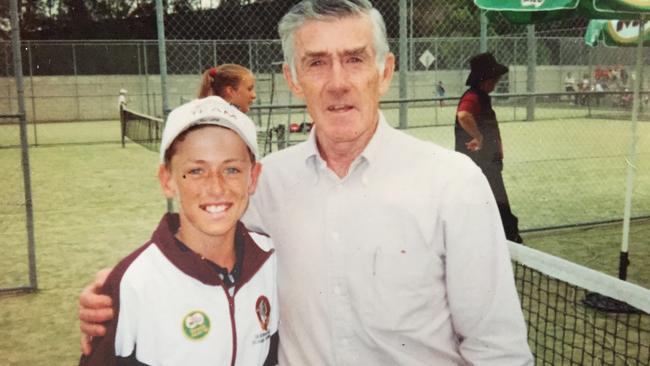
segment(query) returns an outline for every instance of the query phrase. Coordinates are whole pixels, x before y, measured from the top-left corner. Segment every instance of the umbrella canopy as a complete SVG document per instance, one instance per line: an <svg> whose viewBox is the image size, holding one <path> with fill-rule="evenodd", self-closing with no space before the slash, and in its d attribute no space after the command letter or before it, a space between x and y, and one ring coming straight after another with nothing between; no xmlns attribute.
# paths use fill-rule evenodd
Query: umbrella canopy
<svg viewBox="0 0 650 366"><path fill-rule="evenodd" d="M595 46L600 43L606 46L637 46L639 37L639 21L605 20L591 20L585 34L585 42L591 46ZM644 32L643 41L646 46L650 45L650 21L647 21L643 28Z"/></svg>
<svg viewBox="0 0 650 366"><path fill-rule="evenodd" d="M490 16L490 12L500 12L510 23L521 24L533 24L566 19L579 16L589 19L602 19L635 20L639 19L641 13L650 13L650 0L475 0L475 4L480 8L488 11L487 15Z"/></svg>

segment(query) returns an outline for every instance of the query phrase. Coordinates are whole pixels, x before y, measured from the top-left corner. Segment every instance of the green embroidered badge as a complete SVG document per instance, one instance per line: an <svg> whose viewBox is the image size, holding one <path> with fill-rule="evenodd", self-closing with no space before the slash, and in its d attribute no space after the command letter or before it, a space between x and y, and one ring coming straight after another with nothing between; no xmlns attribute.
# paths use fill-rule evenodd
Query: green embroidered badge
<svg viewBox="0 0 650 366"><path fill-rule="evenodd" d="M208 317L203 311L195 310L186 315L183 319L182 324L183 331L185 335L189 338L193 340L198 340L203 338L209 333L210 329L210 321Z"/></svg>

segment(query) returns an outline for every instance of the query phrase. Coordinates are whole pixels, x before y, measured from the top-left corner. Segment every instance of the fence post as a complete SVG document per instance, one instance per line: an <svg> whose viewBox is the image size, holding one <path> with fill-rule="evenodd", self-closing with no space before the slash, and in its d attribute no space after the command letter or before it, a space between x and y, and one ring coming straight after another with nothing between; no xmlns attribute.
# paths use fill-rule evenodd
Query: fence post
<svg viewBox="0 0 650 366"><path fill-rule="evenodd" d="M535 93L536 64L537 59L536 52L535 25L527 25L527 53L528 57L527 68L527 93ZM528 99L526 121L533 121L535 112L535 97L531 95Z"/></svg>
<svg viewBox="0 0 650 366"><path fill-rule="evenodd" d="M147 51L147 41L143 41L143 60L144 68L145 84L146 106L147 114L151 115L150 99L149 86L148 62Z"/></svg>
<svg viewBox="0 0 650 366"><path fill-rule="evenodd" d="M75 44L72 44L72 51L73 71L75 83L75 92L76 110L77 114L76 115L76 119L79 120L81 119L80 109L79 90L79 83L77 66L76 59L76 51Z"/></svg>
<svg viewBox="0 0 650 366"><path fill-rule="evenodd" d="M196 74L202 74L203 69L202 60L202 51L201 53L202 47L202 43L199 41L196 42L197 48L197 62L198 60L197 67L198 65Z"/></svg>
<svg viewBox="0 0 650 366"><path fill-rule="evenodd" d="M589 80L589 89L595 84L592 78L594 74L594 47L589 47L589 66L587 69L587 80ZM585 93L584 97L586 101L587 105L587 117L591 118L591 95ZM588 89L584 91L589 91Z"/></svg>
<svg viewBox="0 0 650 366"><path fill-rule="evenodd" d="M409 71L415 71L415 47L414 36L413 23L414 25L413 18L413 4L414 0L409 0L408 10L409 14L408 33L407 37L409 44ZM414 93L415 96L418 93Z"/></svg>
<svg viewBox="0 0 650 366"><path fill-rule="evenodd" d="M37 120L36 116L35 97L33 67L31 49L31 42L27 41L27 48L29 68L30 78L31 97L32 109L32 124L34 135L34 146L38 146L37 130L37 126L36 122Z"/></svg>
<svg viewBox="0 0 650 366"><path fill-rule="evenodd" d="M487 46L487 33L488 19L486 15L485 10L481 10L480 13L480 52L482 53L487 52L488 47Z"/></svg>
<svg viewBox="0 0 650 366"><path fill-rule="evenodd" d="M14 74L16 81L18 107L18 111L20 120L21 156L23 172L24 196L25 200L26 220L26 225L28 244L29 278L30 283L29 290L37 290L37 282L33 214L29 153L27 135L27 127L25 111L24 95L23 74L19 33L20 33L17 0L10 0L11 33L14 68Z"/></svg>
<svg viewBox="0 0 650 366"><path fill-rule="evenodd" d="M250 70L255 70L254 66L253 65L253 58L252 45L252 41L250 40L248 40L248 58L249 56L248 66Z"/></svg>
<svg viewBox="0 0 650 366"><path fill-rule="evenodd" d="M403 100L407 98L407 79L408 57L407 30L407 9L406 0L400 0L399 3L399 98ZM406 105L402 102L400 102L399 109L399 128L404 129L408 127L408 110Z"/></svg>
<svg viewBox="0 0 650 366"><path fill-rule="evenodd" d="M141 81L139 94L143 96L147 96L143 94L142 86L143 74L143 68L142 61L143 57L141 55L141 44L136 44L137 63L138 65L138 74L139 78ZM140 97L140 110L144 110L145 107L145 103L144 98Z"/></svg>
<svg viewBox="0 0 650 366"><path fill-rule="evenodd" d="M13 113L12 92L13 94L11 82L9 82L10 78L10 63L9 58L10 60L11 43L6 43L4 54L5 62L5 71L8 82L6 83L7 87L7 97L8 113Z"/></svg>
<svg viewBox="0 0 650 366"><path fill-rule="evenodd" d="M163 0L156 0L156 15L158 39L158 51L160 71L162 102L162 111L163 119L166 119L166 116L169 110L169 103L167 85L167 71L166 48L164 21Z"/></svg>
<svg viewBox="0 0 650 366"><path fill-rule="evenodd" d="M217 60L217 50L216 41L214 40L212 40L213 56L212 66L216 66L218 65Z"/></svg>

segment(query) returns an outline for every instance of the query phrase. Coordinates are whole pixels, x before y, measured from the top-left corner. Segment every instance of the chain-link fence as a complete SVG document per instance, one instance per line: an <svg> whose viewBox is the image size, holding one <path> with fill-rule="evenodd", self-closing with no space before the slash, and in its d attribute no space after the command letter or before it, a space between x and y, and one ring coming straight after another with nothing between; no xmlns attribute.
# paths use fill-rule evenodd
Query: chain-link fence
<svg viewBox="0 0 650 366"><path fill-rule="evenodd" d="M120 89L126 89L130 107L149 114L160 114L162 110L158 55L156 41L133 41L58 42L28 41L23 43L22 51L28 119L32 122L107 120L117 120L117 99ZM570 72L579 84L585 76L593 86L595 72L604 69L620 74L622 70L628 77L619 76L605 85L606 90L621 91L630 86L630 80L635 77L633 70L634 49L625 48L588 48L581 37L536 37L537 55L534 74L529 74L527 62L527 38L520 36L493 36L486 39L487 46L500 61L510 66L511 70L496 91L502 93L523 93L528 91L528 82L532 79L535 93L564 92L566 75ZM183 98L193 98L198 88L198 74L212 65L232 62L248 66L257 76L258 104L290 104L290 93L283 80L279 62L283 59L279 40L167 40L169 86L167 92L174 107ZM480 49L480 37L425 37L408 39L409 65L407 72L407 98L425 98L435 96L435 84L441 80L448 96L460 95L465 89L464 83L468 71L467 60ZM0 43L0 58L6 61L0 65L0 113L15 113L16 97L10 61L11 51L9 42ZM399 98L399 84L396 77L385 100ZM419 59L428 54L432 57L428 66ZM399 49L399 40L391 39L391 49ZM650 59L650 48L645 56Z"/></svg>
<svg viewBox="0 0 650 366"><path fill-rule="evenodd" d="M510 66L510 72L497 88L497 93L537 93L536 97L512 96L494 98L499 116L503 121L518 121L503 124L503 133L507 149L505 179L511 193L513 206L520 215L522 227L530 229L620 219L622 215L626 161L629 143L629 125L614 118L630 118L630 99L631 80L641 76L633 73L634 53L633 49L593 48L585 46L582 36L587 24L585 20L574 20L539 26L515 26L498 17L488 19L469 1L394 0L374 3L385 18L391 49L398 58L407 57L406 67L396 71L406 73L407 86L400 86L395 79L384 100L402 99L402 104L408 103L408 120L398 122L400 103L383 103L382 108L394 125L413 127L409 132L451 148L455 100L433 99L441 96L435 85L442 83L446 96L458 96L464 91L469 58L484 50L490 50L501 62ZM231 1L225 4L191 0L183 12L174 12L170 4L165 21L165 35L168 41L184 41L183 45L168 45L166 59L171 80L175 74L198 73L213 65L230 62L246 65L258 76L258 104L298 105L280 79L278 64L282 57L274 26L294 1L249 2ZM291 137L284 132L310 121L303 109L286 107L260 108L253 113L267 130L265 137L273 136L273 122L286 125L275 138L284 146L291 143ZM634 216L650 215L650 199L641 192L650 192L650 170L637 168L637 192ZM638 156L650 156L647 123L641 125ZM605 95L575 94L552 94L568 90L582 92L597 90L618 92ZM399 38L400 21L406 24L407 39ZM170 92L170 100L174 100L179 89ZM649 117L646 105L641 119ZM407 14L407 19L399 19L399 13ZM519 121L537 119L534 124ZM227 43L234 38L238 43Z"/></svg>
<svg viewBox="0 0 650 366"><path fill-rule="evenodd" d="M507 151L505 177L515 210L522 213L522 228L535 228L620 219L627 149L629 145L630 92L632 80L649 74L646 69L640 76L633 71L634 49L628 48L586 47L583 37L587 21L575 20L536 26L515 26L498 17L486 19L471 1L394 0L374 2L385 18L391 49L396 56L407 58L406 66L396 71L405 73L406 85L399 86L399 78L395 77L381 107L395 125L409 128L409 132L451 148L455 106L465 87L469 58L485 49L491 52L511 70L497 87L496 93L509 94L495 98L500 120L504 123L504 138ZM299 101L292 96L281 75L282 52L276 29L277 22L296 0L252 1L169 1L165 10L166 61L169 108L196 96L200 73L211 66L226 63L237 63L249 67L256 75L257 101L250 115L260 127L264 152L304 139L305 133L292 134L288 131L312 121ZM46 42L23 42L23 70L26 77L26 107L30 122L108 120L112 122L92 123L95 128L79 123L77 128L95 131L115 130L106 138L106 134L79 137L90 142L119 141L119 128L117 124L117 96L120 89L128 90L128 107L151 115L162 115L160 65L156 41ZM649 154L647 122L641 122L640 128L634 217L650 215L648 177L650 171L642 166ZM33 123L30 127L30 142L40 144L71 142L72 134L57 134L50 123ZM615 151L605 154L617 168L607 171L611 196L603 192L600 175L604 173L590 164L598 161L603 149ZM10 113L14 98L11 77L6 77L0 87L0 112ZM559 140L548 126L553 126L571 139L563 148L552 144ZM405 6L407 37L400 39L400 5ZM641 120L649 120L648 94L643 94ZM399 104L408 106L407 120L400 123ZM543 186L527 183L539 176L547 177ZM9 62L4 62L0 75L11 75ZM555 94L566 91L569 82L578 94ZM8 44L1 43L0 50L7 60ZM604 93L590 95L598 82ZM439 82L445 88L444 97L435 90ZM650 49L645 49L645 60L650 60ZM564 184L569 176L576 184ZM559 197L582 197L578 201ZM513 135L507 132L511 128L519 132ZM536 93L533 98L522 93Z"/></svg>

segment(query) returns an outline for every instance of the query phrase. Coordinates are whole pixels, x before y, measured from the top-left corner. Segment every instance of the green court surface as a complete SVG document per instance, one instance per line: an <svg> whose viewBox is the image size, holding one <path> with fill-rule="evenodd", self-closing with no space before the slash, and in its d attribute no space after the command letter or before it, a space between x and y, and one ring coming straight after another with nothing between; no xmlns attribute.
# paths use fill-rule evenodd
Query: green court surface
<svg viewBox="0 0 650 366"><path fill-rule="evenodd" d="M79 354L79 336L76 318L78 293L99 269L110 266L143 243L149 236L166 206L155 176L158 155L130 142L121 148L118 121L75 123L52 123L37 126L38 147L30 148L39 292L30 294L0 296L0 327L3 331L0 345L1 365L72 365L77 363ZM621 219L623 211L629 138L629 121L579 118L501 123L506 155L504 175L514 212L518 215L524 229L592 221ZM0 232L3 236L3 255L0 259L0 287L24 286L27 280L26 239L19 149L9 146L17 144L17 126L0 126L0 165L5 176L0 182ZM594 269L615 275L618 267L618 253L621 237L621 225L620 221L609 225L528 233L524 235L527 244ZM637 164L633 209L635 215L650 215L650 124L642 121L638 126ZM650 288L650 269L646 264L650 259L650 220L635 220L631 227L629 281ZM445 125L407 129L408 133L447 147L453 147L453 128L446 120ZM414 124L423 124L433 115L454 114L451 106L436 111L431 108L414 108L409 115ZM385 115L392 121L396 120L396 110L388 110ZM292 139L304 139L306 134L292 134ZM286 122L286 116L275 116L274 121ZM549 113L539 108L538 113Z"/></svg>

